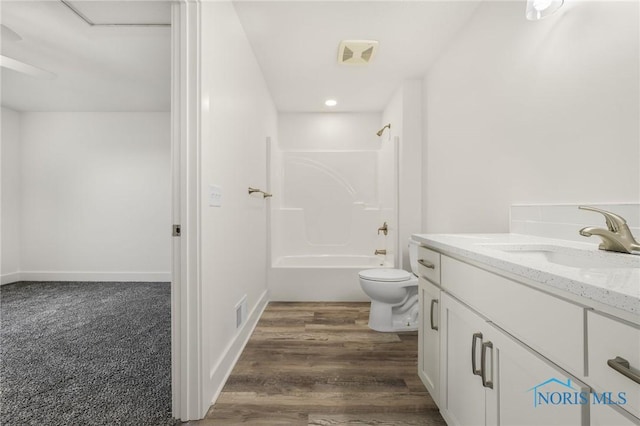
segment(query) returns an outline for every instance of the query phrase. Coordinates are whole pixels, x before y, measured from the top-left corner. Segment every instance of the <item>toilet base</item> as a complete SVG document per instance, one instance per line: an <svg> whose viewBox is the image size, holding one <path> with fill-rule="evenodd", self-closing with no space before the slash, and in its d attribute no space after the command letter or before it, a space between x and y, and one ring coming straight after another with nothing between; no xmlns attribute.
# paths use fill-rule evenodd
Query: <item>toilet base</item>
<svg viewBox="0 0 640 426"><path fill-rule="evenodd" d="M394 323L394 325L390 327L385 327L377 328L369 323L369 328L375 331L382 332L410 332L418 330L418 324L414 323L407 326L406 323L401 323L397 322L399 323Z"/></svg>
<svg viewBox="0 0 640 426"><path fill-rule="evenodd" d="M389 304L375 301L372 301L371 304L368 327L379 332L391 332L414 331L418 330L418 305L417 300L408 307L404 305L398 306L393 306Z"/></svg>

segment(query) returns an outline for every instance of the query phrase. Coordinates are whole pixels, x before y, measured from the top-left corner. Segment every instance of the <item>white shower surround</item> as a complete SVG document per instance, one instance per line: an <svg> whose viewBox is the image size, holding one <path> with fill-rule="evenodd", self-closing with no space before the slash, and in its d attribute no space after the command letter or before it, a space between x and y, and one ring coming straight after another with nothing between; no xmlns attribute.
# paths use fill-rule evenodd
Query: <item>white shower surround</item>
<svg viewBox="0 0 640 426"><path fill-rule="evenodd" d="M288 113L279 116L279 144L270 144L269 187L274 195L270 202L270 264L268 274L271 301L369 301L359 284L358 272L364 269L394 267L397 216L396 207L396 177L397 152L391 140L376 137L375 133L381 126L381 118L379 113ZM389 227L388 236L376 231L386 221ZM387 249L387 255L373 255L376 249Z"/></svg>

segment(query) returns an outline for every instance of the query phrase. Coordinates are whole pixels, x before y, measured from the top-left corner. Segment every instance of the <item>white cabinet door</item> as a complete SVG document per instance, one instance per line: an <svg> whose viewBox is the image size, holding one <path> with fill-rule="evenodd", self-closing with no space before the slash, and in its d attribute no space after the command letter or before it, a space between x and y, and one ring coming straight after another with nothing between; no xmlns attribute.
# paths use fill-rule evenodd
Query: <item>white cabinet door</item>
<svg viewBox="0 0 640 426"><path fill-rule="evenodd" d="M435 402L439 405L440 364L439 360L440 352L440 336L439 332L440 326L440 289L436 286L425 279L421 277L419 281L420 307L421 318L419 324L419 355L418 370L419 376Z"/></svg>
<svg viewBox="0 0 640 426"><path fill-rule="evenodd" d="M441 313L442 325L440 330L442 334L441 347L441 369L440 406L442 414L449 426L468 425L478 426L485 424L485 392L479 372L480 364L480 351L488 325L482 318L456 300L442 292L441 297ZM476 369L476 375L473 371L474 365Z"/></svg>
<svg viewBox="0 0 640 426"><path fill-rule="evenodd" d="M593 426L627 426L640 425L640 419L621 409L617 409L610 406L599 404L595 404L591 406L590 425Z"/></svg>
<svg viewBox="0 0 640 426"><path fill-rule="evenodd" d="M636 417L640 416L640 384L633 378L624 373L637 373L640 368L640 326L624 323L590 311L588 315L588 340L589 381L595 391L601 393L613 392L613 399L618 400L618 393L625 393L626 403L620 407L628 411ZM615 370L614 365L620 367L621 361L627 365L621 370Z"/></svg>
<svg viewBox="0 0 640 426"><path fill-rule="evenodd" d="M491 347L485 348L485 359L487 364L491 363L493 367L487 374L494 384L494 389L487 391L487 424L510 425L529 425L533 426L544 425L580 426L588 417L589 403L589 388L572 377L567 375L557 367L497 328L492 325L491 330L486 333L485 341L491 342ZM488 370L488 364L483 367Z"/></svg>
<svg viewBox="0 0 640 426"><path fill-rule="evenodd" d="M449 425L482 425L581 426L588 417L589 404L581 402L581 395L589 396L589 388L528 348L446 293L442 293L441 363L442 373L440 406L443 416Z"/></svg>

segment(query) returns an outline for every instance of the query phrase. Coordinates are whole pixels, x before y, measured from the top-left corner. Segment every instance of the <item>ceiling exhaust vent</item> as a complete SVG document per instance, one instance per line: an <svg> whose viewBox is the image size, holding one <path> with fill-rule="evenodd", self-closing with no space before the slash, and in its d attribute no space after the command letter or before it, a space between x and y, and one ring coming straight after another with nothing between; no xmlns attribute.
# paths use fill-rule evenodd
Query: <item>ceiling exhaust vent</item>
<svg viewBox="0 0 640 426"><path fill-rule="evenodd" d="M368 64L374 57L377 51L378 45L378 41L372 40L344 40L339 44L338 62L344 64Z"/></svg>

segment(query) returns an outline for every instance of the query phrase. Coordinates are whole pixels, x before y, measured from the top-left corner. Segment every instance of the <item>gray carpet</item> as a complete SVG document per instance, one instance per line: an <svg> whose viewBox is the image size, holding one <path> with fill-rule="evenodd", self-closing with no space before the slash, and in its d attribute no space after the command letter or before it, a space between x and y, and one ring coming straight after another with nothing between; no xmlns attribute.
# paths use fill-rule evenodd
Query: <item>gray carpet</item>
<svg viewBox="0 0 640 426"><path fill-rule="evenodd" d="M172 425L177 423L171 419L170 344L170 283L87 283L22 282L0 287L0 425Z"/></svg>

